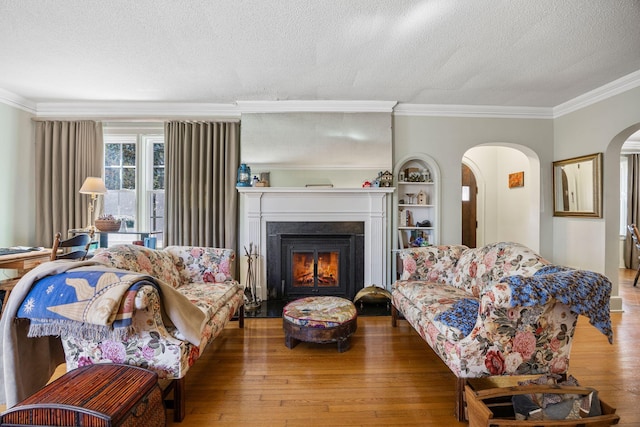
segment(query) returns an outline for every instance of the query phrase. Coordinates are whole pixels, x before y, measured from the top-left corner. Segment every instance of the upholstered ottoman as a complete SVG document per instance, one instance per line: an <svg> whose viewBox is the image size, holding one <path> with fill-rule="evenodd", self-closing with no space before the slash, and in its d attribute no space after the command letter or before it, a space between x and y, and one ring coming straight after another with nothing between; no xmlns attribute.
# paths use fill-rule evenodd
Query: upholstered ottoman
<svg viewBox="0 0 640 427"><path fill-rule="evenodd" d="M317 343L337 343L339 353L346 351L350 348L350 338L357 328L357 310L352 302L344 298L327 296L301 298L291 302L283 308L283 327L285 334L285 345L291 349L301 341Z"/></svg>

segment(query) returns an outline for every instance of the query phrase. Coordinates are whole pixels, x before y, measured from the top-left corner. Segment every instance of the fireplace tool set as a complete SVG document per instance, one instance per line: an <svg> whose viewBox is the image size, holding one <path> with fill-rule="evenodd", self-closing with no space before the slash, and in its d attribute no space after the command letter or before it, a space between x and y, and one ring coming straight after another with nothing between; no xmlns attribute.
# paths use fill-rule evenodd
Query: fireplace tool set
<svg viewBox="0 0 640 427"><path fill-rule="evenodd" d="M244 292L245 298L245 311L254 311L260 308L261 302L257 295L257 269L258 253L252 242L250 242L248 251L245 245L244 249L247 260L247 272L246 283Z"/></svg>

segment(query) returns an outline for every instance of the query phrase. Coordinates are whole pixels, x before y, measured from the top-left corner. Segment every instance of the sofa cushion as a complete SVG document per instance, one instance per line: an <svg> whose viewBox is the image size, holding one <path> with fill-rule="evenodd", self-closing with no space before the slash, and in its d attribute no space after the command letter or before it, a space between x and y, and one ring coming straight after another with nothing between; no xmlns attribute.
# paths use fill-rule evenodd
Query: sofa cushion
<svg viewBox="0 0 640 427"><path fill-rule="evenodd" d="M455 309L457 304L463 300L474 299L465 290L441 283L409 280L410 281L399 281L394 284L394 291L403 295L406 299L402 301L410 301L415 310L405 310L405 307L397 307L407 316L417 316L410 321L423 325L425 331L430 323L450 342L456 342L466 337L468 333L448 322L440 321L439 318ZM478 312L477 307L474 313L470 313L474 320L478 318Z"/></svg>
<svg viewBox="0 0 640 427"><path fill-rule="evenodd" d="M188 283L180 287L178 291L205 313L206 319L210 319L217 312L235 296L241 287L237 281L229 281L224 283L208 283L204 282Z"/></svg>
<svg viewBox="0 0 640 427"><path fill-rule="evenodd" d="M221 283L233 279L231 270L235 257L235 253L232 249L180 246L168 246L164 250L180 260L180 266L179 271L183 283L189 283L212 282Z"/></svg>
<svg viewBox="0 0 640 427"><path fill-rule="evenodd" d="M120 269L147 274L159 280L161 280L173 287L178 288L182 283L179 271L181 261L168 252L160 250L156 250L137 245L124 244L122 245L115 245L108 248L100 248L96 250L92 259L105 265Z"/></svg>
<svg viewBox="0 0 640 427"><path fill-rule="evenodd" d="M452 279L455 265L463 252L468 247L461 245L448 245L444 246L435 246L408 248L400 251L399 254L402 261L402 271L401 280L423 280L435 282L449 283Z"/></svg>
<svg viewBox="0 0 640 427"><path fill-rule="evenodd" d="M525 246L517 243L500 242L487 245L479 248L467 249L462 253L455 268L451 284L465 290L474 296L478 298L487 286L500 281L502 278L514 275L531 276L539 269L550 263L532 250Z"/></svg>

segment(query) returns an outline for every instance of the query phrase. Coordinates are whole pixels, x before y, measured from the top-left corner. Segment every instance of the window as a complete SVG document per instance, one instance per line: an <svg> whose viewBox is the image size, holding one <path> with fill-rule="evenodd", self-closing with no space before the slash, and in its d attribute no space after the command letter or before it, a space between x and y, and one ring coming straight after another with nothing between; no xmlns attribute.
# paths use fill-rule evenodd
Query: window
<svg viewBox="0 0 640 427"><path fill-rule="evenodd" d="M135 231L162 231L164 227L164 165L164 137L162 128L153 127L135 128L128 126L106 125L104 137L105 148L104 167L105 183L108 191L104 198L103 212L114 216L123 220L124 224L122 230L132 233L109 236L109 244L128 243L138 239ZM157 244L162 247L162 234L159 234Z"/></svg>

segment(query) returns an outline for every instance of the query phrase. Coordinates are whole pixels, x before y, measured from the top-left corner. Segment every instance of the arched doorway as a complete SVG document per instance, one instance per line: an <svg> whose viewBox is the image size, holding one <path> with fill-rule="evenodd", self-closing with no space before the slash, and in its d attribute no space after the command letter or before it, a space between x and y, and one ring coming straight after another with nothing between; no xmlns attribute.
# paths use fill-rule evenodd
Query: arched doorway
<svg viewBox="0 0 640 427"><path fill-rule="evenodd" d="M540 164L537 154L527 147L506 143L480 144L471 148L464 153L462 164L470 168L475 177L477 186L476 211L477 220L476 237L476 246L501 241L509 241L522 243L535 251L540 251ZM509 187L509 175L521 171L524 176L524 185L517 187Z"/></svg>

